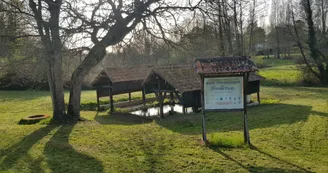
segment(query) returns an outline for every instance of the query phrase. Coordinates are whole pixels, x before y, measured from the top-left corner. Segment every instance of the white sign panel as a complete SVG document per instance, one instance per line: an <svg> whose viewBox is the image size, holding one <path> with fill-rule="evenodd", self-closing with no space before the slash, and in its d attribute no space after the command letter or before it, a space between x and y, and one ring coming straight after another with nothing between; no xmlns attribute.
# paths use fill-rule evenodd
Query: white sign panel
<svg viewBox="0 0 328 173"><path fill-rule="evenodd" d="M204 81L204 98L205 110L209 110L230 109L243 109L244 107L243 94L243 77L219 77L217 78L205 78Z"/></svg>

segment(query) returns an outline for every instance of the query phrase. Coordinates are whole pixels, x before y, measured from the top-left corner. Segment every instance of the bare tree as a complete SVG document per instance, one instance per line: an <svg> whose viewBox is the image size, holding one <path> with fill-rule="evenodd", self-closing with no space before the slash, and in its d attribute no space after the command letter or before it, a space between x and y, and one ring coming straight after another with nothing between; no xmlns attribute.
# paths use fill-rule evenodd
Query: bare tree
<svg viewBox="0 0 328 173"><path fill-rule="evenodd" d="M315 26L313 11L313 1L307 0L301 0L300 3L301 8L300 9L300 13L305 15L304 19L307 25L307 33L306 35L307 39L306 46L302 43L299 29L297 25L297 21L295 16L296 6L295 4L291 4L293 8L290 9L291 18L293 26L294 31L293 35L297 42L297 44L306 66L306 73L310 73L314 77L320 80L324 84L328 84L328 58L324 51L319 48L318 35L317 31L323 30L324 27L319 27L323 22L319 22ZM307 52L309 52L309 57L307 53ZM320 31L323 32L325 31Z"/></svg>
<svg viewBox="0 0 328 173"><path fill-rule="evenodd" d="M86 55L80 64L74 71L71 77L69 105L67 113L77 119L80 117L80 110L81 88L84 78L95 65L102 61L106 54L106 49L121 42L135 29L145 28L147 32L157 38L161 38L168 41L170 40L166 34L172 26L168 26L169 20L176 24L178 20L175 15L178 11L195 10L199 4L190 2L180 5L173 2L169 3L162 0L119 0L77 1L47 0L35 0L21 1L22 6L26 7L28 4L28 8L22 8L12 3L11 0L1 0L1 1L14 7L13 13L23 14L33 18L36 28L44 49L44 56L47 60L48 72L48 80L51 92L53 104L53 118L58 119L65 118L65 111L63 81L62 58L62 52L65 47L69 49L78 49L86 51Z"/></svg>
<svg viewBox="0 0 328 173"><path fill-rule="evenodd" d="M148 33L153 34L154 36L168 40L165 29L166 27L163 23L168 18L161 18L162 15L168 15L172 17L172 20L175 20L172 10L176 11L181 10L193 10L197 7L184 7L171 5L160 0L152 0L142 1L138 0L130 1L125 1L121 0L115 1L110 0L104 1L100 0L96 3L92 4L91 17L87 17L78 6L79 4L68 3L68 13L71 18L75 20L75 23L81 23L80 27L73 29L80 32L88 35L92 42L92 45L86 56L77 69L73 72L71 80L71 86L68 111L68 114L78 117L80 116L80 108L81 88L82 82L84 78L94 66L101 62L106 54L106 48L118 44L132 31L137 28L139 24L143 24ZM84 1L85 5L91 5Z"/></svg>

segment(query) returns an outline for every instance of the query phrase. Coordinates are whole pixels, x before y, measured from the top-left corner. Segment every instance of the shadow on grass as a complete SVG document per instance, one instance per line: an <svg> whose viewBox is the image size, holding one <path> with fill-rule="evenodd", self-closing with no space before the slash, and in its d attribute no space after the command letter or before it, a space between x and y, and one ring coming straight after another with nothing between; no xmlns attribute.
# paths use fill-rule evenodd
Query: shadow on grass
<svg viewBox="0 0 328 173"><path fill-rule="evenodd" d="M312 106L295 105L285 104L270 104L249 108L248 113L248 118L249 130L253 129L264 128L285 124L291 124L302 121L306 121L308 117L311 113L316 114L322 116L328 116L328 113L321 113L312 111ZM206 127L208 133L219 132L239 131L243 129L243 112L226 112L216 113L206 113ZM190 115L181 115L169 117L163 120L157 121L157 124L161 125L161 126L178 133L193 135L197 135L201 134L201 124L202 118L201 114L192 114Z"/></svg>
<svg viewBox="0 0 328 173"><path fill-rule="evenodd" d="M108 125L126 125L139 124L143 124L152 122L153 120L152 118L144 117L131 114L127 113L112 113L109 115L99 115L99 113L97 113L95 117L95 119L98 123Z"/></svg>
<svg viewBox="0 0 328 173"><path fill-rule="evenodd" d="M45 157L46 155L46 160L49 166L53 173L74 172L103 172L103 166L99 161L92 157L82 153L78 152L73 147L69 142L69 136L73 129L75 124L70 124L68 125L63 125L59 127L59 128L46 145L44 151Z"/></svg>
<svg viewBox="0 0 328 173"><path fill-rule="evenodd" d="M19 142L11 146L5 150L0 153L0 161L2 160L0 168L0 171L5 171L10 169L15 166L16 162L23 157L27 156L28 158L32 158L28 155L28 151L37 143L45 137L53 130L57 128L59 126L56 124L52 124L35 131L30 134L26 136ZM38 164L34 165L33 170L36 169L36 170L40 169ZM34 161L29 159L29 160L33 162Z"/></svg>
<svg viewBox="0 0 328 173"><path fill-rule="evenodd" d="M268 167L258 166L254 166L244 161L239 161L223 151L217 147L211 147L212 150L218 153L223 156L227 159L235 163L247 171L254 173L266 173L270 172L275 173L311 173L311 171L309 171L297 165L280 159L276 157L262 151L252 146L253 149L266 157L270 158L271 159L275 162L279 163L279 166L277 167ZM288 167L288 169L283 168L285 167Z"/></svg>
<svg viewBox="0 0 328 173"><path fill-rule="evenodd" d="M19 160L23 159L25 163L29 165L29 169L33 172L44 172L40 164L45 161L42 157L34 159L29 155L29 151L34 145L38 143L44 138L51 135L51 132L54 131L54 134L45 145L44 153L43 153L46 157L47 164L51 170L55 173L68 172L102 172L103 168L99 161L87 155L80 153L73 148L69 143L69 136L75 124L67 124L63 125L56 123L50 123L50 124L37 130L26 136L19 142L0 152L0 172L3 171L5 172L9 170L14 168Z"/></svg>

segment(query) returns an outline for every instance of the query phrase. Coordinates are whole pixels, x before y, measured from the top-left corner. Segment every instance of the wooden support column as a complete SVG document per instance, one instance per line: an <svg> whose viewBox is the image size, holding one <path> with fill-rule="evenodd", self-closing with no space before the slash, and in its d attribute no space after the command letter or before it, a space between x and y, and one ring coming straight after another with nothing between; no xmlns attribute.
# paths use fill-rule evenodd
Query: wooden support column
<svg viewBox="0 0 328 173"><path fill-rule="evenodd" d="M143 105L146 105L146 101L145 92L145 88L143 86L142 91L142 97Z"/></svg>
<svg viewBox="0 0 328 173"><path fill-rule="evenodd" d="M159 77L157 75L156 79L157 77L158 86L157 90L158 88L158 98L160 109L160 117L163 118L164 118L163 103L164 98L163 100L163 94L161 90L161 85Z"/></svg>
<svg viewBox="0 0 328 173"><path fill-rule="evenodd" d="M183 114L186 114L186 109L184 105L183 106Z"/></svg>
<svg viewBox="0 0 328 173"><path fill-rule="evenodd" d="M175 113L174 112L174 104L175 106L174 101L174 96L172 92L170 92L170 99L169 103L171 108L171 114Z"/></svg>
<svg viewBox="0 0 328 173"><path fill-rule="evenodd" d="M204 77L201 73L200 77L201 83L202 88L201 86L201 97L202 113L202 138L205 143L209 142L207 141L206 130L206 114L205 110L204 97Z"/></svg>
<svg viewBox="0 0 328 173"><path fill-rule="evenodd" d="M161 92L159 92L159 99L160 113L160 117L163 118L164 118L163 103L163 93Z"/></svg>
<svg viewBox="0 0 328 173"><path fill-rule="evenodd" d="M258 90L257 95L257 99L260 105L260 92Z"/></svg>
<svg viewBox="0 0 328 173"><path fill-rule="evenodd" d="M244 72L243 78L244 94L243 92L244 106L244 143L250 145L250 139L248 127L247 116L247 88L249 76L249 72L245 73Z"/></svg>
<svg viewBox="0 0 328 173"><path fill-rule="evenodd" d="M170 94L170 104L173 104L174 100L174 96L172 92Z"/></svg>
<svg viewBox="0 0 328 173"><path fill-rule="evenodd" d="M113 89L111 85L109 91L109 95L110 99L109 97L110 103L110 112L114 112L114 106L113 93Z"/></svg>
<svg viewBox="0 0 328 173"><path fill-rule="evenodd" d="M177 92L175 92L176 97L181 105L182 101L183 102L181 99L181 97L179 96Z"/></svg>
<svg viewBox="0 0 328 173"><path fill-rule="evenodd" d="M97 105L97 111L100 111L100 107L99 98L99 88L96 89Z"/></svg>
<svg viewBox="0 0 328 173"><path fill-rule="evenodd" d="M131 92L127 93L129 94L129 102L131 102Z"/></svg>

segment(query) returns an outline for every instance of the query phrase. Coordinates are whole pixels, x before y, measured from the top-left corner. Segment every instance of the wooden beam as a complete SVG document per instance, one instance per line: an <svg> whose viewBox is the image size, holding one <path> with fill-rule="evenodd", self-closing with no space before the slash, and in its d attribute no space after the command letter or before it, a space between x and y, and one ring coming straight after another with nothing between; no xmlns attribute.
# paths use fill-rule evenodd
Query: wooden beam
<svg viewBox="0 0 328 173"><path fill-rule="evenodd" d="M173 105L174 101L174 97L173 93L170 93L170 99L169 103Z"/></svg>
<svg viewBox="0 0 328 173"><path fill-rule="evenodd" d="M181 98L178 94L179 93L175 92L176 96L180 102Z"/></svg>
<svg viewBox="0 0 328 173"><path fill-rule="evenodd" d="M184 105L183 106L182 110L183 108L183 114L186 114L186 109Z"/></svg>
<svg viewBox="0 0 328 173"><path fill-rule="evenodd" d="M163 118L164 118L164 114L163 107L164 106L163 103L163 93L161 92L159 92L159 99L160 113L160 117Z"/></svg>
<svg viewBox="0 0 328 173"><path fill-rule="evenodd" d="M129 97L129 102L131 102L131 92L128 93Z"/></svg>
<svg viewBox="0 0 328 173"><path fill-rule="evenodd" d="M99 98L98 87L96 91L96 95L97 99L96 97L97 101L97 110L100 111L100 107Z"/></svg>
<svg viewBox="0 0 328 173"><path fill-rule="evenodd" d="M243 95L244 103L244 143L250 145L250 139L248 127L247 116L247 95L248 83L249 75L250 73L248 72L246 73L244 73L243 78L243 83L244 91Z"/></svg>
<svg viewBox="0 0 328 173"><path fill-rule="evenodd" d="M113 94L113 90L111 87L109 90L109 95L110 99L109 97L110 103L110 112L114 112L114 107Z"/></svg>
<svg viewBox="0 0 328 173"><path fill-rule="evenodd" d="M173 90L166 90L162 89L164 90L156 89L151 90L154 92L159 92L170 93L174 93L177 91Z"/></svg>
<svg viewBox="0 0 328 173"><path fill-rule="evenodd" d="M143 105L147 104L146 103L145 89L143 86L142 93L142 97Z"/></svg>

